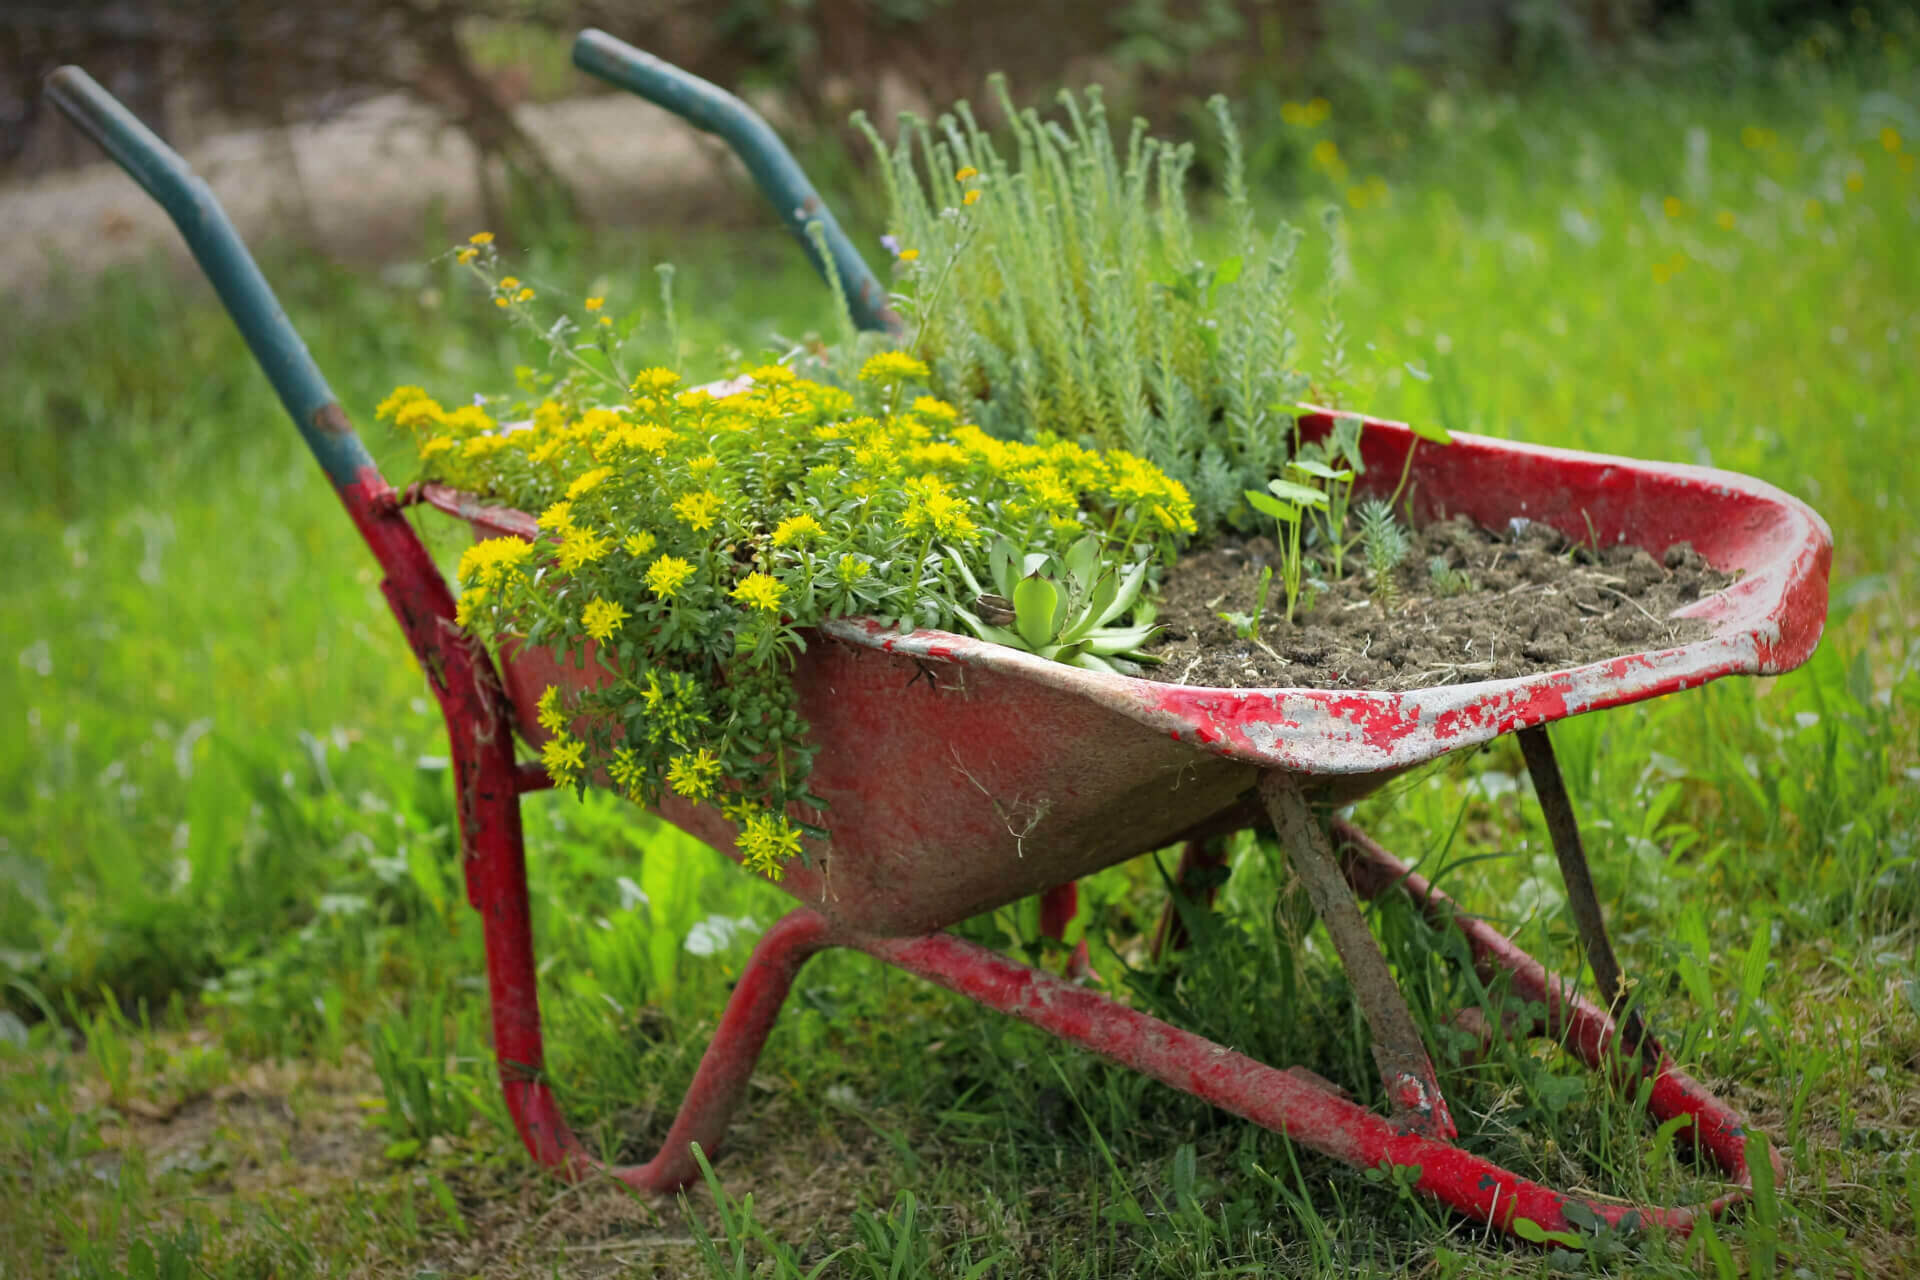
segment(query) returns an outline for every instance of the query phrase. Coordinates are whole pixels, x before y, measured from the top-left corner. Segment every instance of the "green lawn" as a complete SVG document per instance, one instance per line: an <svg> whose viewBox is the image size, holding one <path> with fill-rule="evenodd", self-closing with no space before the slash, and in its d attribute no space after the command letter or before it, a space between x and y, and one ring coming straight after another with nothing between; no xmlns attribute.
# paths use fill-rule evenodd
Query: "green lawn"
<svg viewBox="0 0 1920 1280"><path fill-rule="evenodd" d="M0 639L0 979L7 980L0 1026L0 1270L10 1275L711 1274L695 1235L719 1230L771 1275L844 1246L837 1274L1139 1275L1597 1273L1903 1275L1920 1266L1920 661L1914 443L1920 428L1920 93L1899 52L1863 71L1795 64L1740 82L1646 72L1519 98L1433 96L1420 119L1341 138L1353 185L1378 174L1387 193L1352 211L1347 319L1375 412L1521 439L1725 467L1764 477L1815 505L1837 543L1828 635L1807 668L1569 722L1555 733L1625 963L1668 1046L1787 1153L1779 1192L1691 1240L1605 1238L1557 1257L1501 1242L1372 1180L857 958L828 956L805 970L716 1171L728 1200L696 1189L685 1208L557 1184L531 1168L508 1129L492 1078L478 926L459 885L444 734L355 536L209 293L151 270L107 277L0 321L0 535L11 551ZM556 1080L587 1140L624 1159L652 1153L752 940L786 899L617 801L530 798L529 844ZM1084 887L1096 966L1137 1003L1276 1063L1301 1062L1355 1090L1375 1089L1361 1025L1323 939L1285 950L1273 848L1249 837L1238 846L1222 919L1176 974L1151 972L1137 948L1163 897L1150 861L1105 872ZM495 386L513 359L489 313L437 266L359 275L297 257L267 263L310 347L362 429L391 385ZM1363 803L1358 819L1542 955L1569 964L1571 927L1515 746L1503 741ZM765 234L583 237L516 261L533 284L658 309L652 262L673 257L698 374L832 324L794 246ZM1517 1050L1489 1069L1462 1064L1434 1037L1468 1144L1562 1187L1678 1203L1712 1185L1614 1096L1552 1054ZM1427 1027L1471 994L1404 911L1375 921ZM1282 148L1302 221L1331 193L1302 136ZM968 926L1030 946L1031 909Z"/></svg>

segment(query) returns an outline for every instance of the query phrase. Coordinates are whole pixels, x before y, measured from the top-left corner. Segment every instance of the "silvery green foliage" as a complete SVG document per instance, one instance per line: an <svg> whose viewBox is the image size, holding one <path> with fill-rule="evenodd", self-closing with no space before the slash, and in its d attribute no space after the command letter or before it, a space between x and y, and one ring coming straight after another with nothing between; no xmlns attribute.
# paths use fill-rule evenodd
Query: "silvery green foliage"
<svg viewBox="0 0 1920 1280"><path fill-rule="evenodd" d="M1044 430L1145 456L1189 488L1202 530L1220 527L1240 505L1239 494L1280 472L1290 452L1290 406L1306 395L1307 377L1297 370L1291 299L1298 230L1284 222L1263 234L1251 208L1240 139L1223 97L1209 103L1224 145L1226 218L1232 239L1230 252L1216 263L1197 260L1184 187L1194 148L1149 137L1144 120L1133 120L1123 147L1116 147L1098 87L1059 96L1064 120L1015 109L999 77L989 83L1009 121L1010 139L990 139L964 102L931 124L907 113L891 148L860 113L853 118L879 151L896 244L915 253L896 265L909 345L934 368L935 389L997 435L1025 440Z"/></svg>

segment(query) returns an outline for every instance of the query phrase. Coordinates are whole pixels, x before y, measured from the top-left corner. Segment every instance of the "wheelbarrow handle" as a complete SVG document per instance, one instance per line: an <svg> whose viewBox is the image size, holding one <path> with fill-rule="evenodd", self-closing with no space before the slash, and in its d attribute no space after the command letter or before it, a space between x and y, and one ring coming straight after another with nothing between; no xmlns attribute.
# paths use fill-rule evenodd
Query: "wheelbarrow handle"
<svg viewBox="0 0 1920 1280"><path fill-rule="evenodd" d="M78 127L102 147L171 217L319 462L337 488L345 489L375 464L336 403L332 391L210 188L177 154L80 67L68 65L55 70L46 81L46 95Z"/></svg>
<svg viewBox="0 0 1920 1280"><path fill-rule="evenodd" d="M578 68L638 95L727 142L744 163L761 190L824 279L827 269L806 227L818 221L855 322L862 329L898 331L899 320L888 304L886 290L876 279L806 175L770 125L736 95L599 30L587 28L575 40L571 57Z"/></svg>

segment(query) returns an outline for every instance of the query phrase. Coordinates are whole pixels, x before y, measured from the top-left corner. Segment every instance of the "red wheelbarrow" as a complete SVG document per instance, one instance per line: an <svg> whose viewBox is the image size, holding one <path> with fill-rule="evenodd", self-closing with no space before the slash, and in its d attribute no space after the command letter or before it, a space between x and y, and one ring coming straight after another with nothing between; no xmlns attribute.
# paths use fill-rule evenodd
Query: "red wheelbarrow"
<svg viewBox="0 0 1920 1280"><path fill-rule="evenodd" d="M1413 1185L1470 1219L1533 1238L1593 1221L1684 1230L1751 1190L1743 1120L1673 1064L1629 1005L1546 726L1563 717L1636 702L1734 674L1779 674L1807 660L1824 626L1832 539L1821 517L1777 488L1731 473L1464 437L1416 456L1418 515L1462 514L1491 527L1522 515L1580 539L1631 542L1658 555L1683 539L1736 583L1680 611L1712 627L1706 639L1543 675L1406 692L1193 688L1085 671L951 633L890 631L856 619L827 624L794 669L801 709L820 748L812 778L829 834L780 884L801 904L764 935L733 993L660 1154L642 1166L604 1170L571 1134L546 1079L519 797L550 782L515 746L543 741L534 702L545 685L592 681L595 672L538 649L515 653L501 668L455 621L454 599L402 510L422 500L491 536L535 536L531 517L433 486L399 495L380 474L210 192L169 149L76 67L53 75L48 94L172 214L382 567L384 592L442 707L450 735L468 899L484 920L495 1046L506 1103L531 1155L570 1176L605 1173L648 1192L678 1188L697 1174L689 1144L717 1147L799 967L826 947L852 948L1027 1022L1360 1169L1418 1167ZM1029 895L1042 894L1042 926L1056 938L1074 911L1074 880L1144 852L1182 844L1182 877L1214 858L1218 835L1270 821L1348 971L1370 1029L1387 1105L1371 1111L1305 1070L1273 1068L1095 992L944 932L949 925ZM1593 1069L1640 1084L1656 1120L1685 1119L1696 1146L1732 1184L1708 1205L1675 1208L1581 1201L1463 1149L1426 1049L1355 899L1405 893L1437 926L1460 931L1479 970L1545 1015L1519 1032L1552 1038ZM1510 732L1518 734L1602 1001L1589 1001L1344 820L1324 823L1319 811L1357 799L1410 768ZM584 34L574 53L581 66L635 89L732 141L810 254L823 245L863 325L890 323L881 290L776 138L734 97L596 32ZM1368 477L1395 477L1415 439L1403 425L1368 419L1363 434ZM667 796L660 815L725 853L737 833L716 811ZM1300 424L1309 438L1332 425L1312 416Z"/></svg>

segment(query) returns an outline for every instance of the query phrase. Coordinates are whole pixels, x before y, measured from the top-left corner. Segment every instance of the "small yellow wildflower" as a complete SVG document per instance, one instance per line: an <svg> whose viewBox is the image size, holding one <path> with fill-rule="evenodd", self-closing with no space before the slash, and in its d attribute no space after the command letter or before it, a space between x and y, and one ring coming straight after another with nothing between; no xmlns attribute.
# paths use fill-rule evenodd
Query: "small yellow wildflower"
<svg viewBox="0 0 1920 1280"><path fill-rule="evenodd" d="M478 249L467 247L457 251L455 255L456 261L463 266L472 263L478 255Z"/></svg>
<svg viewBox="0 0 1920 1280"><path fill-rule="evenodd" d="M759 872L776 881L784 875L784 864L800 853L800 833L783 816L761 811L747 817L737 842L743 857L743 865L749 870Z"/></svg>
<svg viewBox="0 0 1920 1280"><path fill-rule="evenodd" d="M431 400L421 387L410 385L402 385L396 387L376 408L376 421L395 421L400 410L413 403Z"/></svg>
<svg viewBox="0 0 1920 1280"><path fill-rule="evenodd" d="M965 182L979 176L979 171L974 167L969 165L961 168L954 175L956 181Z"/></svg>
<svg viewBox="0 0 1920 1280"><path fill-rule="evenodd" d="M982 193L979 188L971 188L964 193L962 200L963 205L971 206L977 202L981 197Z"/></svg>
<svg viewBox="0 0 1920 1280"><path fill-rule="evenodd" d="M576 528L569 531L557 554L556 558L561 569L569 573L577 572L580 568L604 558L611 549L611 540L590 530Z"/></svg>
<svg viewBox="0 0 1920 1280"><path fill-rule="evenodd" d="M915 399L912 405L912 411L924 418L933 419L943 424L950 424L957 421L959 412L953 405L939 398L928 396L923 396Z"/></svg>
<svg viewBox="0 0 1920 1280"><path fill-rule="evenodd" d="M687 464L689 470L696 475L705 475L717 467L718 461L716 456L710 454L689 460Z"/></svg>
<svg viewBox="0 0 1920 1280"><path fill-rule="evenodd" d="M462 456L466 459L473 460L484 459L508 448L511 443L507 437L498 435L479 435L467 440L462 450Z"/></svg>
<svg viewBox="0 0 1920 1280"><path fill-rule="evenodd" d="M925 363L904 352L898 351L889 351L879 353L869 358L863 365L858 376L862 382L895 383L908 380L925 381L930 378L930 371Z"/></svg>
<svg viewBox="0 0 1920 1280"><path fill-rule="evenodd" d="M489 231L480 231L469 236L468 240L471 245L482 246L491 244L494 240L494 234Z"/></svg>
<svg viewBox="0 0 1920 1280"><path fill-rule="evenodd" d="M682 497L672 504L672 512L695 530L703 532L712 528L721 506L720 498L709 491L699 491Z"/></svg>
<svg viewBox="0 0 1920 1280"><path fill-rule="evenodd" d="M563 535L573 530L571 502L563 500L555 503L546 508L537 519L537 526Z"/></svg>
<svg viewBox="0 0 1920 1280"><path fill-rule="evenodd" d="M843 584L851 584L868 576L871 569L870 563L852 553L843 553L836 567L836 574Z"/></svg>
<svg viewBox="0 0 1920 1280"><path fill-rule="evenodd" d="M542 760L555 786L566 787L574 785L584 770L584 743L563 733L557 733L544 744L542 751Z"/></svg>
<svg viewBox="0 0 1920 1280"><path fill-rule="evenodd" d="M587 297L584 303L585 309L590 312L598 312L603 306L605 301L604 297Z"/></svg>
<svg viewBox="0 0 1920 1280"><path fill-rule="evenodd" d="M632 385L632 390L635 395L650 394L658 395L665 392L680 381L680 375L666 368L654 367L643 371L637 375Z"/></svg>
<svg viewBox="0 0 1920 1280"><path fill-rule="evenodd" d="M560 689L556 686L548 685L537 702L537 717L539 725L549 734L560 734L566 726L568 719L566 712L560 706Z"/></svg>
<svg viewBox="0 0 1920 1280"><path fill-rule="evenodd" d="M684 559L669 555L661 557L650 566L645 576L648 587L661 599L673 599L678 590L694 573L694 566Z"/></svg>
<svg viewBox="0 0 1920 1280"><path fill-rule="evenodd" d="M1884 126L1879 133L1879 140L1884 150L1890 153L1898 153L1902 147L1902 138L1898 130L1891 126Z"/></svg>
<svg viewBox="0 0 1920 1280"><path fill-rule="evenodd" d="M445 412L438 403L430 398L421 397L402 404L394 411L393 422L401 429L414 432L442 426L446 420Z"/></svg>
<svg viewBox="0 0 1920 1280"><path fill-rule="evenodd" d="M1716 224L1723 230L1731 231L1735 229L1737 220L1732 211L1723 209L1716 216Z"/></svg>
<svg viewBox="0 0 1920 1280"><path fill-rule="evenodd" d="M423 461L454 448L455 442L450 436L433 436L421 444L418 450L418 455Z"/></svg>
<svg viewBox="0 0 1920 1280"><path fill-rule="evenodd" d="M498 296L493 299L496 306L500 308L506 308L510 305L508 299L504 297Z"/></svg>
<svg viewBox="0 0 1920 1280"><path fill-rule="evenodd" d="M514 537L494 537L475 542L463 552L456 574L460 581L488 588L495 587L521 571L531 559L533 550L531 544Z"/></svg>
<svg viewBox="0 0 1920 1280"><path fill-rule="evenodd" d="M535 290L524 287L519 289L515 296L515 301L520 302L525 302L533 299L535 295Z"/></svg>
<svg viewBox="0 0 1920 1280"><path fill-rule="evenodd" d="M692 753L675 757L668 765L667 779L674 791L684 798L699 801L708 799L713 793L721 769L720 760L708 749L703 747Z"/></svg>
<svg viewBox="0 0 1920 1280"><path fill-rule="evenodd" d="M921 252L917 249L909 248L901 250L898 256L898 260L902 262L912 262L917 260Z"/></svg>
<svg viewBox="0 0 1920 1280"><path fill-rule="evenodd" d="M575 478L568 487L567 496L569 500L578 498L592 491L612 475L612 468L603 466L594 468Z"/></svg>
<svg viewBox="0 0 1920 1280"><path fill-rule="evenodd" d="M610 640L629 615L623 606L597 596L582 609L581 622L590 637L597 642L604 643Z"/></svg>
<svg viewBox="0 0 1920 1280"><path fill-rule="evenodd" d="M1859 171L1848 172L1844 180L1846 190L1850 193L1857 194L1863 190L1865 185L1864 177Z"/></svg>
<svg viewBox="0 0 1920 1280"><path fill-rule="evenodd" d="M794 372L784 365L771 364L754 368L748 371L748 376L752 378L757 386L764 387L792 385L796 380Z"/></svg>
<svg viewBox="0 0 1920 1280"><path fill-rule="evenodd" d="M651 552L656 542L655 535L650 531L643 530L627 537L622 544L628 555L636 559L642 558Z"/></svg>
<svg viewBox="0 0 1920 1280"><path fill-rule="evenodd" d="M1337 144L1331 139L1323 139L1312 148L1311 159L1314 164L1324 169L1332 169L1340 163L1340 153Z"/></svg>
<svg viewBox="0 0 1920 1280"><path fill-rule="evenodd" d="M731 592L731 596L756 609L770 613L778 613L785 588L784 584L764 572L753 572L742 580Z"/></svg>
<svg viewBox="0 0 1920 1280"><path fill-rule="evenodd" d="M519 286L520 282L517 277L509 275L501 279L498 286L501 291L506 292L510 292Z"/></svg>
<svg viewBox="0 0 1920 1280"><path fill-rule="evenodd" d="M823 534L824 530L813 515L805 512L786 518L776 527L772 539L775 546L782 547L809 542Z"/></svg>
<svg viewBox="0 0 1920 1280"><path fill-rule="evenodd" d="M456 607L456 624L463 628L471 625L478 610L485 604L488 594L484 588L473 587L462 592Z"/></svg>
<svg viewBox="0 0 1920 1280"><path fill-rule="evenodd" d="M624 747L616 750L608 768L610 780L631 798L640 799L645 778L643 769L636 751Z"/></svg>
<svg viewBox="0 0 1920 1280"><path fill-rule="evenodd" d="M1680 219L1686 211L1686 207L1683 201L1673 196L1668 196L1662 202L1665 215L1668 219Z"/></svg>
<svg viewBox="0 0 1920 1280"><path fill-rule="evenodd" d="M598 324L609 327L614 323L611 317L603 314L598 317Z"/></svg>

